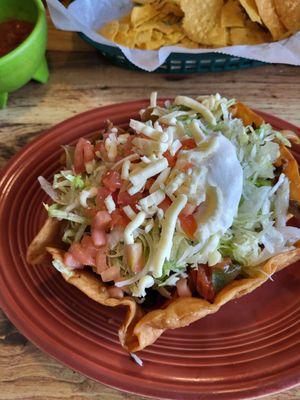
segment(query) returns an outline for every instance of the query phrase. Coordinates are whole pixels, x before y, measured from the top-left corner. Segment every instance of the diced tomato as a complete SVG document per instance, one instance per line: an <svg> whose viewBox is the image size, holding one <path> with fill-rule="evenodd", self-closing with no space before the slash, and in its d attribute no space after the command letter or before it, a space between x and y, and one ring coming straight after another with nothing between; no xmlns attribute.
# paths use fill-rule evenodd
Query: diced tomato
<svg viewBox="0 0 300 400"><path fill-rule="evenodd" d="M189 168L193 168L194 166L194 164L189 162L188 162L183 165L182 166L180 169L184 172L186 172Z"/></svg>
<svg viewBox="0 0 300 400"><path fill-rule="evenodd" d="M97 253L97 249L91 236L87 235L84 235L81 241L81 245L85 252L89 255L94 259L95 259Z"/></svg>
<svg viewBox="0 0 300 400"><path fill-rule="evenodd" d="M92 144L86 139L84 138L80 138L76 145L74 155L74 170L76 174L77 174L81 173L85 171L85 164L92 161L94 158L94 148Z"/></svg>
<svg viewBox="0 0 300 400"><path fill-rule="evenodd" d="M167 159L168 163L171 168L175 166L177 158L176 153L173 157L170 153L168 149L167 151L163 153L163 156Z"/></svg>
<svg viewBox="0 0 300 400"><path fill-rule="evenodd" d="M132 206L136 204L140 199L144 197L144 194L140 192L139 192L132 196L126 191L120 191L117 198L117 204L123 207L127 205L131 205Z"/></svg>
<svg viewBox="0 0 300 400"><path fill-rule="evenodd" d="M199 265L197 270L196 287L197 292L205 299L212 302L215 296L215 291L212 282L212 274L211 269L209 266L205 265Z"/></svg>
<svg viewBox="0 0 300 400"><path fill-rule="evenodd" d="M84 162L85 164L92 161L94 158L94 148L92 144L88 141L86 141L86 142L83 149L84 157Z"/></svg>
<svg viewBox="0 0 300 400"><path fill-rule="evenodd" d="M88 235L84 235L81 240L81 244L83 248L86 248L90 246L94 246L93 242L91 238L92 237Z"/></svg>
<svg viewBox="0 0 300 400"><path fill-rule="evenodd" d="M130 220L124 212L124 211L120 209L115 209L111 214L111 227L117 226L119 225L125 228L128 224L130 221Z"/></svg>
<svg viewBox="0 0 300 400"><path fill-rule="evenodd" d="M126 260L126 261L132 272L136 273L142 270L143 266L144 266L145 262L143 255L143 247L141 242L135 242L137 243L125 245L124 252Z"/></svg>
<svg viewBox="0 0 300 400"><path fill-rule="evenodd" d="M190 139L184 139L181 141L182 145L183 146L179 149L182 150L186 150L193 149L197 147L195 140L192 138L188 138Z"/></svg>
<svg viewBox="0 0 300 400"><path fill-rule="evenodd" d="M100 273L103 282L107 282L112 281L120 277L120 268L116 266L112 266L114 267L110 267L104 271Z"/></svg>
<svg viewBox="0 0 300 400"><path fill-rule="evenodd" d="M96 255L96 263L95 261L98 275L99 274L106 270L108 268L107 264L106 255L107 250L106 246L103 246L99 248Z"/></svg>
<svg viewBox="0 0 300 400"><path fill-rule="evenodd" d="M75 147L74 156L74 170L76 174L77 174L81 173L85 171L84 158L83 150L86 140L87 139L81 138L80 138L77 143Z"/></svg>
<svg viewBox="0 0 300 400"><path fill-rule="evenodd" d="M95 246L102 246L106 244L107 242L107 237L106 230L107 230L109 226L111 221L111 217L109 213L106 211L98 211L93 220L91 228L92 238L93 241Z"/></svg>
<svg viewBox="0 0 300 400"><path fill-rule="evenodd" d="M180 215L183 216L187 216L193 214L197 207L196 205L189 203L188 202L182 211L181 211Z"/></svg>
<svg viewBox="0 0 300 400"><path fill-rule="evenodd" d="M166 211L170 206L172 203L172 202L169 197L166 196L164 200L157 206L162 209L163 209L164 212L166 212Z"/></svg>
<svg viewBox="0 0 300 400"><path fill-rule="evenodd" d="M126 156L127 156L133 153L133 149L132 140L134 139L134 135L130 135L127 140L125 145L123 147L123 155Z"/></svg>
<svg viewBox="0 0 300 400"><path fill-rule="evenodd" d="M98 191L96 201L97 207L100 209L106 209L104 202L104 201L112 192L106 187L101 187L97 189L99 190Z"/></svg>
<svg viewBox="0 0 300 400"><path fill-rule="evenodd" d="M122 289L115 286L113 286L108 288L107 289L108 293L110 297L114 298L118 298L119 299L124 297L124 293Z"/></svg>
<svg viewBox="0 0 300 400"><path fill-rule="evenodd" d="M108 228L111 221L111 217L109 213L106 211L98 211L94 218L92 222L92 229L95 228L101 228L105 230Z"/></svg>
<svg viewBox="0 0 300 400"><path fill-rule="evenodd" d="M187 235L188 237L193 238L193 236L197 228L197 223L193 215L179 215L179 218L181 226L183 230Z"/></svg>
<svg viewBox="0 0 300 400"><path fill-rule="evenodd" d="M95 149L95 153L99 158L99 155L101 159L105 161L108 161L108 156L107 151L105 147L104 141L102 140L97 143L96 142Z"/></svg>
<svg viewBox="0 0 300 400"><path fill-rule="evenodd" d="M65 265L71 268L75 268L73 269L79 268L83 268L83 267L82 263L81 263L75 259L73 255L69 252L67 252L64 254L64 258L63 261Z"/></svg>
<svg viewBox="0 0 300 400"><path fill-rule="evenodd" d="M91 218L95 217L96 214L98 210L95 208L85 208L82 210L84 215L85 216L89 218Z"/></svg>
<svg viewBox="0 0 300 400"><path fill-rule="evenodd" d="M149 178L146 183L145 186L145 190L149 190L151 186L152 186L155 181L155 178Z"/></svg>
<svg viewBox="0 0 300 400"><path fill-rule="evenodd" d="M96 246L102 246L106 244L107 242L107 235L104 229L95 228L93 229L92 230L92 236L93 242L95 245Z"/></svg>
<svg viewBox="0 0 300 400"><path fill-rule="evenodd" d="M120 175L117 171L110 171L106 173L102 179L102 181L103 185L107 187L111 192L113 192L118 189L121 188L122 183Z"/></svg>
<svg viewBox="0 0 300 400"><path fill-rule="evenodd" d="M192 295L191 291L188 285L188 282L186 278L180 278L177 282L176 284L178 296L181 297L191 297Z"/></svg>
<svg viewBox="0 0 300 400"><path fill-rule="evenodd" d="M70 246L69 251L71 253L75 260L79 262L83 265L87 265L91 266L95 265L95 259L82 247L80 243L74 243Z"/></svg>

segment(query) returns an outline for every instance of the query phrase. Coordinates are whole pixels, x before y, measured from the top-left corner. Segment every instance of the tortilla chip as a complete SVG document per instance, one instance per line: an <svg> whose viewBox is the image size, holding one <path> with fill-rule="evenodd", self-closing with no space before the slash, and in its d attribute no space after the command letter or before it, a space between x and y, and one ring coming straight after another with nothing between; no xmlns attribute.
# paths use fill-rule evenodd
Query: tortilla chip
<svg viewBox="0 0 300 400"><path fill-rule="evenodd" d="M160 11L163 18L165 18L166 15L171 14L172 14L180 18L184 16L184 14L181 8L180 7L179 3L178 3L171 1L166 1Z"/></svg>
<svg viewBox="0 0 300 400"><path fill-rule="evenodd" d="M142 5L146 4L150 4L155 2L158 0L134 0L135 5L136 4L140 4Z"/></svg>
<svg viewBox="0 0 300 400"><path fill-rule="evenodd" d="M159 10L151 4L145 4L147 5L134 7L131 11L131 23L133 27L138 27L155 17L159 14Z"/></svg>
<svg viewBox="0 0 300 400"><path fill-rule="evenodd" d="M279 17L281 21L288 31L292 32L293 33L299 30L300 30L300 1L298 0L274 0L276 10Z"/></svg>
<svg viewBox="0 0 300 400"><path fill-rule="evenodd" d="M258 24L251 21L247 21L245 28L230 28L230 45L255 45L264 43L269 42L273 39L269 32L267 32Z"/></svg>
<svg viewBox="0 0 300 400"><path fill-rule="evenodd" d="M274 40L278 40L282 38L285 34L286 30L284 26L281 22L276 12L274 2L273 0L256 0L256 4L258 9L259 14L263 22L268 29L271 33Z"/></svg>
<svg viewBox="0 0 300 400"><path fill-rule="evenodd" d="M168 35L172 34L173 30L177 27L161 22L162 21L151 21L149 24L152 28L165 34Z"/></svg>
<svg viewBox="0 0 300 400"><path fill-rule="evenodd" d="M119 29L119 21L115 20L114 20L103 26L99 31L99 33L106 38L112 41L114 41Z"/></svg>
<svg viewBox="0 0 300 400"><path fill-rule="evenodd" d="M221 19L221 25L223 28L236 27L244 27L245 25L245 14L238 0L230 0L223 6L222 10Z"/></svg>
<svg viewBox="0 0 300 400"><path fill-rule="evenodd" d="M192 40L196 42L201 43L207 44L207 36L212 30L216 25L216 23L221 17L221 13L223 5L223 0L195 0L191 2L190 0L181 0L181 7L184 13L183 28L187 36Z"/></svg>
<svg viewBox="0 0 300 400"><path fill-rule="evenodd" d="M39 232L37 236L33 239L28 248L27 253L27 262L30 264L39 264L48 260L49 259L49 255L46 248L49 246L61 247L62 243L61 238L63 234L63 229L64 225L61 221L52 218L48 218Z"/></svg>
<svg viewBox="0 0 300 400"><path fill-rule="evenodd" d="M272 258L264 265L250 278L233 281L216 296L214 303L210 303L203 299L197 298L180 298L173 301L164 309L158 309L145 314L132 297L125 297L121 299L110 298L106 286L96 274L85 270L72 270L72 276L62 273L64 279L92 299L100 304L111 307L122 306L129 307L124 322L119 330L119 336L122 346L130 352L136 352L151 344L167 329L174 329L186 326L210 314L217 312L221 306L230 301L251 292L268 280L269 276L300 259L300 248L280 254ZM56 259L62 261L63 251L57 248L47 247L47 243L51 243L59 222L49 218L28 249L27 260L33 263L44 258L47 251Z"/></svg>
<svg viewBox="0 0 300 400"><path fill-rule="evenodd" d="M226 28L222 27L221 22L221 17L219 17L216 23L213 28L209 31L201 43L203 45L215 47L223 47L228 45L229 43L229 30Z"/></svg>
<svg viewBox="0 0 300 400"><path fill-rule="evenodd" d="M255 4L255 0L239 0L241 4L252 21L255 22L262 24L262 21L259 15L256 3Z"/></svg>
<svg viewBox="0 0 300 400"><path fill-rule="evenodd" d="M198 48L199 46L199 44L189 39L189 38L185 36L180 42L179 45L180 46L187 48Z"/></svg>
<svg viewBox="0 0 300 400"><path fill-rule="evenodd" d="M116 42L121 45L129 48L133 48L135 46L136 40L136 31L132 30L130 30L130 26L127 24L120 23L119 30L116 36L115 37L115 42Z"/></svg>
<svg viewBox="0 0 300 400"><path fill-rule="evenodd" d="M152 29L146 29L148 30L144 30L137 33L136 38L136 46L142 47L146 45L147 43L151 41L151 39L153 31Z"/></svg>
<svg viewBox="0 0 300 400"><path fill-rule="evenodd" d="M260 126L264 123L264 119L259 115L242 102L238 102L231 107L230 106L230 111L235 118L240 118L243 122L245 126L249 125L253 125L256 128Z"/></svg>

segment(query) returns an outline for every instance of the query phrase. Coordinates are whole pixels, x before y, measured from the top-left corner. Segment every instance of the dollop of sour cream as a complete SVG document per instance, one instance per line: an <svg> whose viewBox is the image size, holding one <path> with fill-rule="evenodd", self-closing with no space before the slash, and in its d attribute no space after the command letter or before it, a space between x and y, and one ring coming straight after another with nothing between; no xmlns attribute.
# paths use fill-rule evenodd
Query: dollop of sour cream
<svg viewBox="0 0 300 400"><path fill-rule="evenodd" d="M196 186L196 190L184 190L190 202L200 201L194 216L197 223L197 229L194 235L196 240L204 244L213 235L218 234L222 235L230 228L237 213L243 189L243 171L237 156L235 147L226 137L221 134L214 134L209 137L195 149L189 150L183 150L179 152L178 163L187 162L194 165L190 181L190 187ZM196 196L192 194L195 192Z"/></svg>

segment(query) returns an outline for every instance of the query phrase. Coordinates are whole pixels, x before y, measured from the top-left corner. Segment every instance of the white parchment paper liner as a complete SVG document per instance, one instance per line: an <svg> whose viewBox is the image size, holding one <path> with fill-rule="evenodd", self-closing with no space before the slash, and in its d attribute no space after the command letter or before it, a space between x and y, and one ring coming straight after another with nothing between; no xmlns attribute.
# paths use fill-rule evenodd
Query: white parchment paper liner
<svg viewBox="0 0 300 400"><path fill-rule="evenodd" d="M215 49L186 49L181 47L173 46L164 47L157 51L135 50L118 45L108 40L96 32L100 27L111 20L119 18L130 11L132 4L132 0L75 0L67 9L57 0L47 0L52 20L58 29L69 31L76 31L81 32L94 41L98 43L117 47L121 50L125 57L138 67L150 72L156 69L165 62L170 53L189 53L198 54L211 52L220 53L271 63L279 63L295 65L300 65L300 32L287 39L275 43L271 43L252 46L247 45L226 47Z"/></svg>

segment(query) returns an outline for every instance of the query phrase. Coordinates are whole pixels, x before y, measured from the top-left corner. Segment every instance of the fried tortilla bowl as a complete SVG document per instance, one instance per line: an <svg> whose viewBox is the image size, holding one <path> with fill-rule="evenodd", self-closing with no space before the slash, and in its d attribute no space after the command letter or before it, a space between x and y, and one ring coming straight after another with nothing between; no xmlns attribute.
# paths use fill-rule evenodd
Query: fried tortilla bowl
<svg viewBox="0 0 300 400"><path fill-rule="evenodd" d="M212 303L198 297L181 297L170 301L163 307L147 312L133 298L128 296L120 299L110 297L107 289L107 285L101 281L100 277L94 273L86 270L75 270L68 274L61 272L64 279L99 304L111 307L123 306L127 307L127 313L124 322L119 330L119 337L123 348L130 352L137 352L154 343L165 330L184 327L210 314L217 312L221 306L232 300L250 293L265 282L275 273L300 260L300 245L296 243L296 248L290 251L282 253L271 258L249 275L249 277L233 281L219 292ZM50 256L61 261L64 253L64 246L61 240L62 222L52 218L48 218L44 225L30 245L27 252L27 261L31 264L41 264ZM290 199L298 203L299 199L300 177L297 163L293 156L285 146L281 146L281 153L277 162L278 166L282 166L290 181L291 191ZM233 115L242 119L245 123L257 126L263 123L263 119L242 103L237 103L232 110Z"/></svg>

